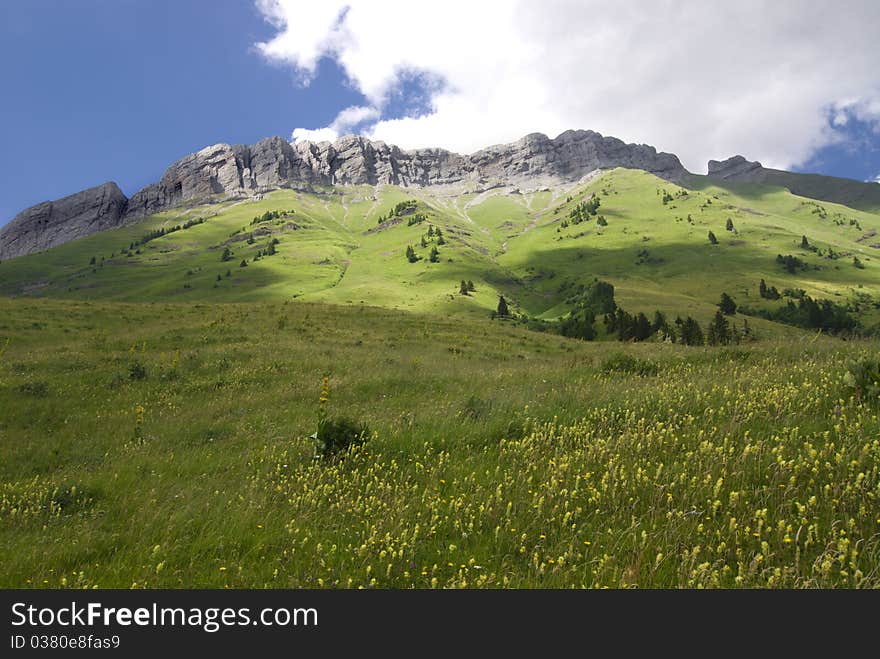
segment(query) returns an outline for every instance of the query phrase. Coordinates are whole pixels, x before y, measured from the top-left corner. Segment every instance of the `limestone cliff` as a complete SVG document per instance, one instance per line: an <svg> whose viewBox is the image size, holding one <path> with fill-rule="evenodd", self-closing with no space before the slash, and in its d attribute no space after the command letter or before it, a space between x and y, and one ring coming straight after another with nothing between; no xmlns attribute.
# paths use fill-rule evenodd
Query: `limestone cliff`
<svg viewBox="0 0 880 659"><path fill-rule="evenodd" d="M20 213L0 230L0 261L48 249L57 245L101 231L119 226L122 222L127 206L127 199L115 182L109 182L63 198L38 204Z"/></svg>
<svg viewBox="0 0 880 659"><path fill-rule="evenodd" d="M439 149L407 150L356 136L346 136L332 143L299 142L292 144L277 136L249 145L216 144L205 148L172 164L157 183L150 184L127 199L115 184L108 184L27 209L0 230L0 260L35 252L179 205L217 198L244 197L280 188L306 189L337 185L376 185L425 186L462 184L477 187L489 185L543 186L575 181L597 169L619 167L642 169L671 181L679 181L688 174L675 155L657 152L652 146L628 144L592 131L566 131L554 139L541 134L531 134L513 143L489 147L466 156Z"/></svg>

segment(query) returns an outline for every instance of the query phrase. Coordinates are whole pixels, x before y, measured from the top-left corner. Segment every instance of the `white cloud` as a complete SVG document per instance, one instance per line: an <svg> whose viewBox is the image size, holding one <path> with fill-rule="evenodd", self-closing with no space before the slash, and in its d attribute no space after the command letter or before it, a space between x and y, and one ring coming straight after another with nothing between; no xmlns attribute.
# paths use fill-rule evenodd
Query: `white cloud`
<svg viewBox="0 0 880 659"><path fill-rule="evenodd" d="M299 11L298 3L282 2L275 0L256 0L257 8L270 23L279 29L279 33L268 43L257 45L262 53L269 58L294 65L303 75L306 81L315 73L318 61L323 55L333 50L333 39L340 14L339 2L318 2L308 3L307 11Z"/></svg>
<svg viewBox="0 0 880 659"><path fill-rule="evenodd" d="M466 152L538 131L554 136L567 128L588 128L629 141L645 142L678 154L691 171L705 171L706 160L740 153L774 168L803 164L819 147L844 139L840 130L853 117L880 127L880 72L877 43L880 26L880 4L874 0L840 0L834 3L804 3L800 0L742 0L737 3L707 3L701 0L632 1L568 0L481 2L457 0L429 4L404 0L257 0L257 6L279 31L274 38L257 46L268 59L292 65L308 81L321 57L333 57L370 104L356 122L343 111L330 126L313 131L298 128L293 134L298 140L315 135L327 140L351 128L405 148L436 146ZM422 116L389 120L389 101L404 77L422 73L444 82L430 91L430 111Z"/></svg>
<svg viewBox="0 0 880 659"><path fill-rule="evenodd" d="M360 126L367 122L374 121L380 117L380 111L373 107L363 106L351 106L339 112L333 122L326 127L315 129L295 128L291 137L295 140L308 140L316 142L325 141L334 141L340 136L354 131Z"/></svg>

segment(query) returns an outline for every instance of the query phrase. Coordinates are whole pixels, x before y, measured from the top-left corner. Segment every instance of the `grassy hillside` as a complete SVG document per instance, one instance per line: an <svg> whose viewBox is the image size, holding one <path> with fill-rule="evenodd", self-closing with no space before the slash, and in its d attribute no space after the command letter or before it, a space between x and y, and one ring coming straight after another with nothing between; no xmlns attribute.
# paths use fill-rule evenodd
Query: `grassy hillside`
<svg viewBox="0 0 880 659"><path fill-rule="evenodd" d="M495 308L499 294L504 294L516 310L535 317L554 318L566 313L570 287L599 277L615 284L619 304L632 311L692 314L703 322L711 316L722 290L752 308L774 308L786 303L762 300L757 293L760 278L779 289L801 289L814 298L856 305L866 327L878 323L880 296L880 216L794 196L782 189L755 185L717 186L708 178L694 177L689 191L639 171L617 169L574 188L524 194L504 188L458 195L443 189L410 190L393 187L335 188L312 194L278 190L257 201L230 202L168 212L122 229L103 233L39 254L0 263L0 295L131 301L234 301L296 299L346 304L366 304L410 311L485 315ZM599 227L595 216L577 225L569 221L572 210L595 193L607 225ZM201 219L205 222L127 249L149 232ZM808 268L789 274L774 261L777 254L797 256ZM396 204L410 198L418 202L409 212L380 224ZM477 291L466 297L458 294L461 279L473 279ZM253 218L276 209L288 215L252 225ZM442 229L444 245L433 236L420 246L429 226ZM276 255L253 261L275 239ZM404 255L409 244L421 260L410 264ZM436 264L428 260L433 246L440 252ZM814 251L800 248L804 234ZM709 244L708 231L714 232L719 244ZM229 261L220 260L226 247L232 251ZM415 216L425 216L424 222L409 224ZM735 230L725 230L729 218Z"/></svg>
<svg viewBox="0 0 880 659"><path fill-rule="evenodd" d="M724 350L644 343L615 347L529 332L504 321L429 316L368 307L279 302L240 304L118 303L6 299L0 307L0 587L305 587L880 586L880 425L876 398L856 397L846 378L847 363L877 354L877 343L809 336ZM316 459L312 438L323 406L319 399L325 375L330 389L324 413L366 423L371 433L364 447L338 459Z"/></svg>
<svg viewBox="0 0 880 659"><path fill-rule="evenodd" d="M654 340L638 343L586 342L528 330L510 318L489 320L501 294L532 321L563 318L578 301L578 288L599 278L615 285L615 300L628 311L712 318L723 290L754 313L784 309L795 295L835 301L870 329L880 321L880 216L793 196L785 190L755 185L719 186L695 176L688 191L639 171L612 170L571 188L526 193L500 188L479 192L360 187L268 194L264 198L181 209L0 265L0 587L880 587L880 381L877 339L833 338L751 316L758 339L732 347L691 347ZM343 417L364 430L362 446L321 458L317 445ZM785 294L773 301L758 294L760 279ZM473 280L475 291L462 296L460 281Z"/></svg>
<svg viewBox="0 0 880 659"><path fill-rule="evenodd" d="M762 169L760 175L762 181L769 185L784 187L799 195L819 200L827 200L846 205L850 207L875 213L880 212L880 185L850 179L807 173L794 173L780 170L768 169Z"/></svg>

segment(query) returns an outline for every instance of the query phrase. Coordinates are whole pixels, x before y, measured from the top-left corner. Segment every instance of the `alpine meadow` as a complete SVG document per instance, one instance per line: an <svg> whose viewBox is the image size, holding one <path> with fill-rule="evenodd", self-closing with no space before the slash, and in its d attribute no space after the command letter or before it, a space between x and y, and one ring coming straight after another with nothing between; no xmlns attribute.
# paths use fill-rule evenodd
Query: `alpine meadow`
<svg viewBox="0 0 880 659"><path fill-rule="evenodd" d="M825 176L812 187L713 175L660 175L639 167L605 166L558 181L410 185L385 183L282 186L244 195L195 195L97 231L2 259L0 274L0 585L29 588L496 588L880 587L880 202L870 195L841 197Z"/></svg>

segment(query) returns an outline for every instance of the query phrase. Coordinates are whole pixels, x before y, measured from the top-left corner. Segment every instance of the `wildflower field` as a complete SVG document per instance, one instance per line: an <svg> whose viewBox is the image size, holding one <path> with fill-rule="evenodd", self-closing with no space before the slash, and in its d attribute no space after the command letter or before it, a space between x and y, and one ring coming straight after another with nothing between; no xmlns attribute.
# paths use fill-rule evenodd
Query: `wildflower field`
<svg viewBox="0 0 880 659"><path fill-rule="evenodd" d="M834 339L799 331L732 348L699 348L657 343L582 342L524 330L507 322L465 317L425 316L366 307L299 303L205 304L139 304L0 298L0 587L336 587L411 588L486 587L879 587L880 581L880 411L876 392L849 372L878 355L878 341ZM314 437L321 418L345 417L367 429L361 445L331 454L319 454Z"/></svg>

